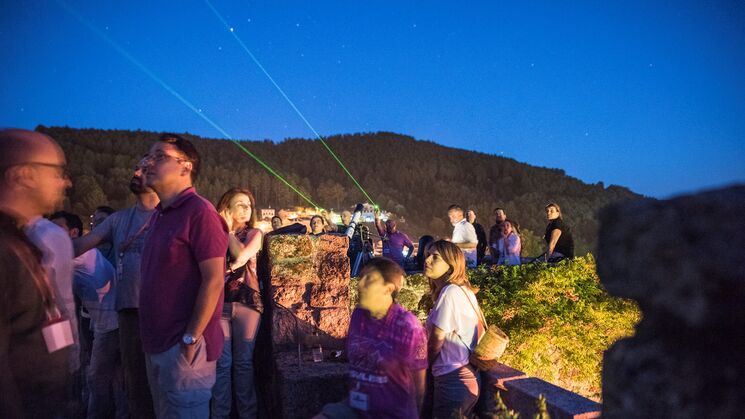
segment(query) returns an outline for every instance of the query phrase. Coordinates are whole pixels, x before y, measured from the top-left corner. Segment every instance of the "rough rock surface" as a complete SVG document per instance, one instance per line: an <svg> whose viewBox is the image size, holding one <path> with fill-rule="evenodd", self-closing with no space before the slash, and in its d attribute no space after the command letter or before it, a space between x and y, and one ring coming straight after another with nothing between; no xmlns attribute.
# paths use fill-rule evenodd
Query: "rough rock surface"
<svg viewBox="0 0 745 419"><path fill-rule="evenodd" d="M693 418L706 417L742 417L745 413L745 248L745 185L662 201L640 200L610 207L601 212L598 258L598 273L609 294L637 300L643 316L634 336L617 342L605 354L603 374L603 418L659 417Z"/></svg>
<svg viewBox="0 0 745 419"><path fill-rule="evenodd" d="M343 399L346 393L346 364L335 362L312 363L311 348L321 343L325 355L336 349L343 349L350 318L349 261L346 255L349 238L339 235L325 235L318 237L303 235L268 235L258 266L259 277L262 284L265 309L263 313L254 354L254 363L257 379L262 385L258 386L259 418L306 418L318 413L324 404ZM302 358L301 366L297 366L298 355Z"/></svg>
<svg viewBox="0 0 745 419"><path fill-rule="evenodd" d="M274 351L288 350L297 345L299 338L301 343L305 341L305 336L317 332L324 347L342 347L347 331L350 317L349 274L349 260L346 254L349 239L345 236L329 234L318 237L302 235L284 235L268 237L268 287L273 300L271 337Z"/></svg>

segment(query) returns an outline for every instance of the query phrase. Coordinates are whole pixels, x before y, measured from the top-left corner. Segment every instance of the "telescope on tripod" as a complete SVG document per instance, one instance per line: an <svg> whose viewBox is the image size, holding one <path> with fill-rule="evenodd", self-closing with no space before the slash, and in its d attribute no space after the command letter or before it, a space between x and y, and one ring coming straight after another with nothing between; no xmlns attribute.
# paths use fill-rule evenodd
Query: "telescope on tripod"
<svg viewBox="0 0 745 419"><path fill-rule="evenodd" d="M362 213L364 207L362 203L358 203L355 207L351 222L344 233L350 238L349 252L350 260L353 260L350 275L353 277L358 276L360 270L373 256L372 242L370 239L370 231L368 227L361 223Z"/></svg>

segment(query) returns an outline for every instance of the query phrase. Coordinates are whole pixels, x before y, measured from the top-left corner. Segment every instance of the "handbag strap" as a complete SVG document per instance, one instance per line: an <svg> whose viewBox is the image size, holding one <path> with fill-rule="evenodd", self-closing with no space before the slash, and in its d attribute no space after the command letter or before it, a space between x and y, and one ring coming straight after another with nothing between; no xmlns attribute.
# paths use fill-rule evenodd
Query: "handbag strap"
<svg viewBox="0 0 745 419"><path fill-rule="evenodd" d="M466 298L477 316L477 321L483 324L484 332L485 333L487 329L487 325L485 319L481 310L476 308L473 304L470 297L466 292L460 285L456 285L464 294ZM462 337L455 330L453 332L468 350L471 355L473 352L468 344L466 344ZM477 334L478 336L478 329Z"/></svg>
<svg viewBox="0 0 745 419"><path fill-rule="evenodd" d="M463 288L463 287L459 285L458 287L459 287L466 297L466 298L474 311L476 313L478 321L482 322L482 324L484 328L484 330L486 330L488 326L482 311L478 308L474 306L472 301L470 297Z"/></svg>

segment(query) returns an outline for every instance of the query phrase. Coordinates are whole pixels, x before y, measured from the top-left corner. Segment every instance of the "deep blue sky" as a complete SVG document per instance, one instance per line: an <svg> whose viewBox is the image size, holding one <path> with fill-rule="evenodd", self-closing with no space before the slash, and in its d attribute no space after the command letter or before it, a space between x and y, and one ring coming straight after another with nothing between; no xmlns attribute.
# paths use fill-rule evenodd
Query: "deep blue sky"
<svg viewBox="0 0 745 419"><path fill-rule="evenodd" d="M745 180L745 6L740 2L572 2L452 2L287 2L211 1L321 135L386 130L451 146L507 156L535 165L560 168L584 181L623 185L646 195L661 197ZM38 124L187 132L217 138L222 135L172 96L55 1L3 1L0 25L0 126L34 127ZM202 0L124 2L69 0L68 4L237 139L278 139L314 136Z"/></svg>

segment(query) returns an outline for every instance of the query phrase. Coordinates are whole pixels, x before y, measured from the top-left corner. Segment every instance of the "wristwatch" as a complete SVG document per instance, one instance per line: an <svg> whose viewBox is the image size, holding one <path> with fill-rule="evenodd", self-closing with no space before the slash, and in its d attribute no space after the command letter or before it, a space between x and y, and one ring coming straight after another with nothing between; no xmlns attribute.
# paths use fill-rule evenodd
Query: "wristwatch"
<svg viewBox="0 0 745 419"><path fill-rule="evenodd" d="M185 345L192 345L198 342L200 337L196 337L193 335L187 333L182 336L182 343Z"/></svg>

